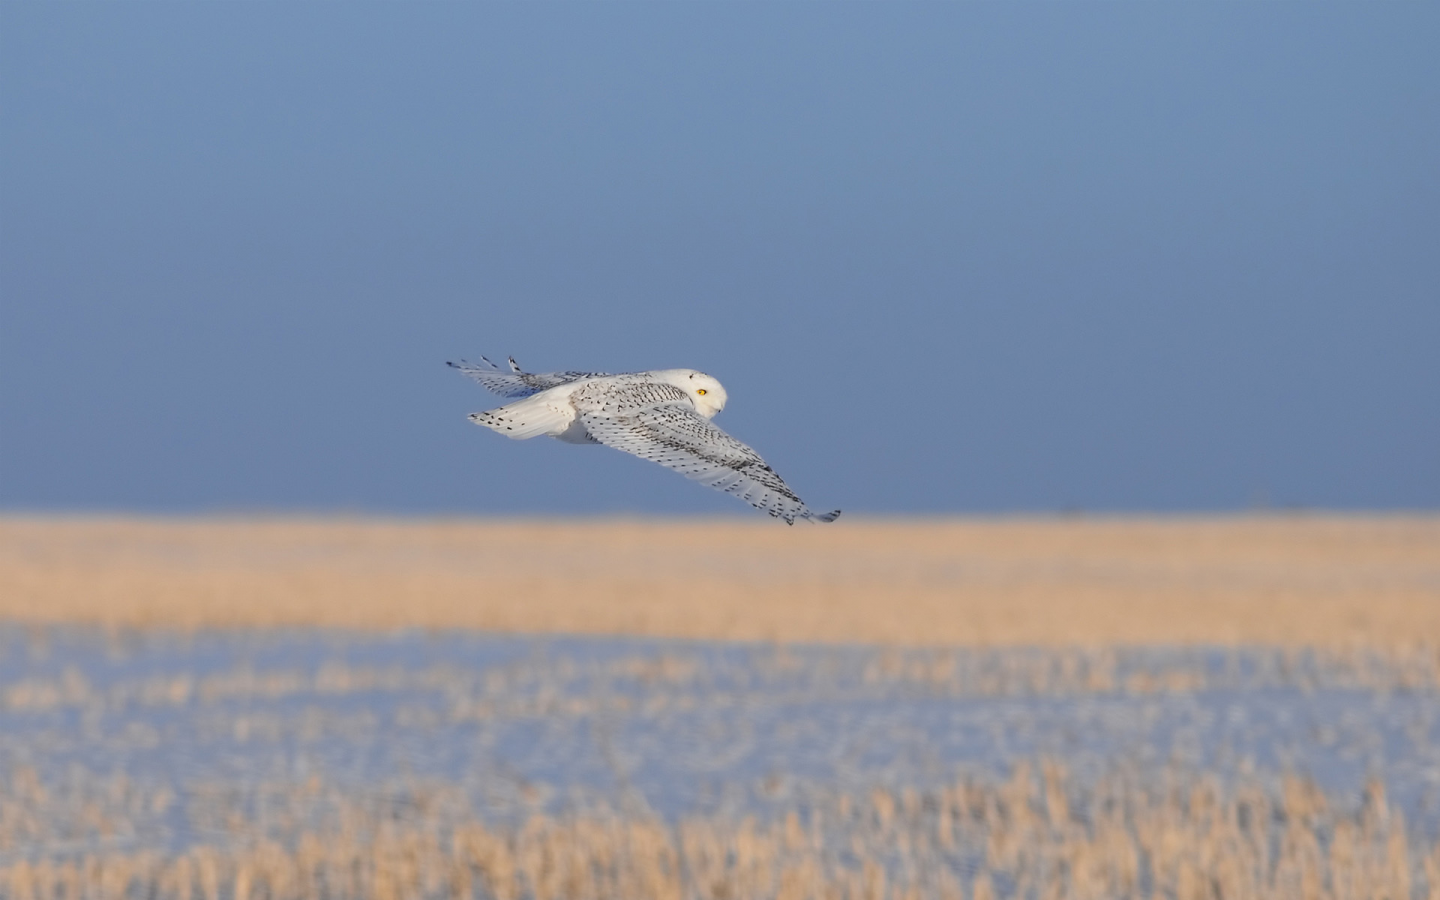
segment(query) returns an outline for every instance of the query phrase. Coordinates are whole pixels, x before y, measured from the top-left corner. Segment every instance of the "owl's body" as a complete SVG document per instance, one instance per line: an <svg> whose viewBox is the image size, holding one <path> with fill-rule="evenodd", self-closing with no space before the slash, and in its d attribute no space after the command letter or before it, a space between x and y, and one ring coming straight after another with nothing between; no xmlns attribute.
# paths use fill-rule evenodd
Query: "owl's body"
<svg viewBox="0 0 1440 900"><path fill-rule="evenodd" d="M629 410L656 403L676 403L683 398L690 402L695 412L708 420L723 407L726 397L724 389L714 378L687 368L612 375L597 373L564 373L576 378L531 394L518 402L470 416L472 420L516 440L545 435L570 443L603 443L589 432L580 411Z"/></svg>
<svg viewBox="0 0 1440 900"><path fill-rule="evenodd" d="M470 416L471 420L516 440L546 435L568 443L600 443L659 463L714 488L734 495L761 510L792 524L798 518L830 522L840 513L814 514L752 449L710 423L728 400L724 387L713 377L687 368L620 374L574 372L524 373L511 358L508 373L481 357L483 364L449 363L497 394L522 400Z"/></svg>

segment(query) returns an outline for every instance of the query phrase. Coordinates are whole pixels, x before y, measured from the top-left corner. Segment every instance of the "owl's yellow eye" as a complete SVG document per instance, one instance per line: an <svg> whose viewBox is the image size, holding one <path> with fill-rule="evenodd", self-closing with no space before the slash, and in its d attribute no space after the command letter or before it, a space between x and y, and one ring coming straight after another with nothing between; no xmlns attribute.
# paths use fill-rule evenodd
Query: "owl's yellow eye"
<svg viewBox="0 0 1440 900"><path fill-rule="evenodd" d="M701 395L705 395L707 392L707 390L702 388L701 389L697 389L697 394Z"/></svg>

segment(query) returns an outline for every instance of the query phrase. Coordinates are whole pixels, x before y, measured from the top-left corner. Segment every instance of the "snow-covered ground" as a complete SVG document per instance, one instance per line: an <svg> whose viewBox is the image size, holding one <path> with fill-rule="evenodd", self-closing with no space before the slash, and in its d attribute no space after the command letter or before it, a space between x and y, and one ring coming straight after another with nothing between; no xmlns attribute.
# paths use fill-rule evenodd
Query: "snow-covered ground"
<svg viewBox="0 0 1440 900"><path fill-rule="evenodd" d="M1063 764L1072 785L1094 783L1122 769L1158 783L1177 772L1275 786L1288 774L1310 778L1341 808L1382 787L1423 841L1440 834L1440 693L1435 654L1213 649L936 650L424 633L373 634L333 631L159 633L10 629L0 633L0 802L32 811L26 826L0 816L0 861L58 859L86 852L149 849L168 854L254 830L280 838L326 822L337 792L352 801L401 808L426 791L451 816L512 825L533 814L604 810L672 821L688 815L766 816L873 788L932 790L966 779L1002 781L1020 761Z"/></svg>

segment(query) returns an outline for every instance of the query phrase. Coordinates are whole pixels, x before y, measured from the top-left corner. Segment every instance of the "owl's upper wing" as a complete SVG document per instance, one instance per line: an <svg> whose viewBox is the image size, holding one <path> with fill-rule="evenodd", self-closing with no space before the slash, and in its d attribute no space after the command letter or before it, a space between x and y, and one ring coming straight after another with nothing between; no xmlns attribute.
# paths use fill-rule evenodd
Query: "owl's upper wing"
<svg viewBox="0 0 1440 900"><path fill-rule="evenodd" d="M600 443L658 463L713 488L734 495L758 509L792 524L798 518L830 522L840 513L814 514L752 448L732 437L698 413L684 390L664 383L600 384L579 390L570 398L588 433Z"/></svg>
<svg viewBox="0 0 1440 900"><path fill-rule="evenodd" d="M572 371L549 373L524 373L512 357L508 359L510 372L505 371L482 355L478 364L465 361L447 363L475 380L493 393L503 397L517 398L529 396L559 385L585 378L606 374Z"/></svg>

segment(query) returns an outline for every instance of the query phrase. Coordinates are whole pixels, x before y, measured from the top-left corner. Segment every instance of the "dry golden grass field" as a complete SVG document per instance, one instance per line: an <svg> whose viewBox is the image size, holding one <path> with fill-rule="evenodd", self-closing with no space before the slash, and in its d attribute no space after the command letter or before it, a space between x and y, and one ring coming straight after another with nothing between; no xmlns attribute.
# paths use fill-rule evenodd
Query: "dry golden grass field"
<svg viewBox="0 0 1440 900"><path fill-rule="evenodd" d="M414 791L419 813L402 818L370 807L319 781L276 795L296 806L323 796L336 808L333 826L322 834L304 832L287 840L253 839L253 823L222 807L214 812L232 842L171 855L154 852L97 854L79 862L0 864L0 890L15 900L140 897L168 900L318 900L322 898L485 900L923 900L995 900L1006 897L1106 900L1151 897L1179 900L1396 900L1440 896L1440 847L1415 846L1383 792L1372 789L1359 812L1337 811L1311 783L1289 779L1277 796L1251 785L1227 791L1212 780L1173 781L1158 788L1133 773L1120 773L1098 785L1072 786L1062 765L1049 760L1037 771L1022 763L1008 780L996 784L956 783L924 792L876 789L866 795L821 797L808 810L765 823L696 817L672 824L644 815L533 816L517 829L494 829L477 820L452 821L444 815L444 787L420 786ZM961 873L945 863L959 851L974 859Z"/></svg>
<svg viewBox="0 0 1440 900"><path fill-rule="evenodd" d="M1011 900L1246 900L1440 900L1440 516L1265 515L1158 518L845 519L825 527L746 521L11 517L0 517L0 900L359 900Z"/></svg>
<svg viewBox="0 0 1440 900"><path fill-rule="evenodd" d="M977 519L893 520L843 519L834 526L785 528L773 522L484 520L0 518L0 621L146 627L304 626L461 628L534 633L617 634L691 638L958 645L1271 644L1285 645L1400 644L1440 640L1440 516L1259 516L1209 518Z"/></svg>

